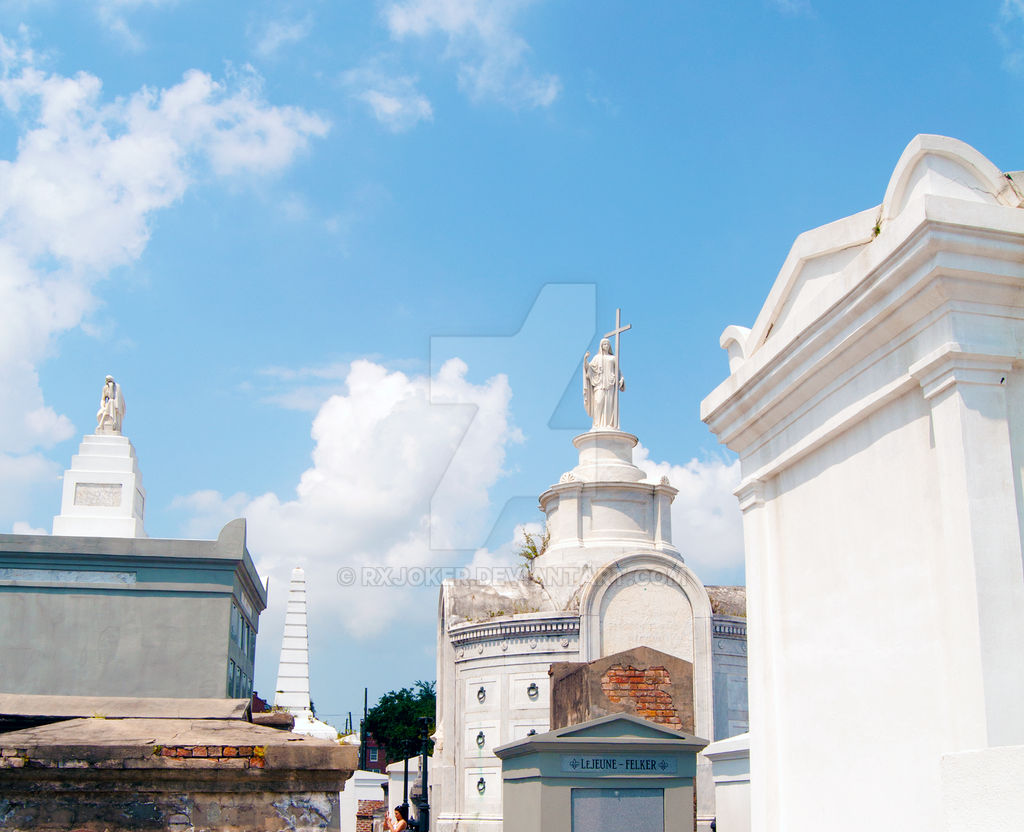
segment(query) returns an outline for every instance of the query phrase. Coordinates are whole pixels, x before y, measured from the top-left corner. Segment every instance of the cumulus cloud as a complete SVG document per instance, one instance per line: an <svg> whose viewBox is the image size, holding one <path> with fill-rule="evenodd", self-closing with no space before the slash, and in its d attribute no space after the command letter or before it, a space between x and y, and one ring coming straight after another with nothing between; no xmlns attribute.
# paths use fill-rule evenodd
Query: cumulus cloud
<svg viewBox="0 0 1024 832"><path fill-rule="evenodd" d="M18 521L13 524L12 531L13 534L29 535L45 535L50 533L47 530L40 528L33 527L29 524L22 521Z"/></svg>
<svg viewBox="0 0 1024 832"><path fill-rule="evenodd" d="M368 105L376 120L393 132L403 132L409 130L421 121L432 121L433 111L430 101L416 89L417 78L410 76L390 76L369 67L347 71L342 77L342 83L351 90L352 96Z"/></svg>
<svg viewBox="0 0 1024 832"><path fill-rule="evenodd" d="M679 492L672 506L672 535L674 545L680 550L689 566L707 583L714 583L744 566L744 554L741 514L733 492L740 480L740 464L738 459L733 461L713 457L703 460L694 458L682 465L652 461L648 448L638 445L633 461L645 472L647 479L656 482L664 475Z"/></svg>
<svg viewBox="0 0 1024 832"><path fill-rule="evenodd" d="M370 106L376 119L394 132L402 132L409 129L422 120L432 120L433 114L432 108L427 98L411 89L407 90L400 88L388 91L380 89L369 89L360 94L360 98Z"/></svg>
<svg viewBox="0 0 1024 832"><path fill-rule="evenodd" d="M555 101L561 89L561 82L555 74L535 74L528 66L529 44L515 30L515 19L525 5L521 0L405 0L387 6L384 16L393 39L424 38L438 34L446 41L445 57L457 63L460 87L474 100L494 99L513 107L547 107Z"/></svg>
<svg viewBox="0 0 1024 832"><path fill-rule="evenodd" d="M215 490L201 490L188 495L175 497L171 503L171 509L184 512L187 518L183 524L182 533L186 539L208 539L216 537L220 529L233 519L243 516L251 498L247 493L240 492L226 498Z"/></svg>
<svg viewBox="0 0 1024 832"><path fill-rule="evenodd" d="M303 565L310 588L321 596L316 608L334 621L317 625L322 632L340 625L351 635L364 638L379 633L401 617L413 598L433 609L438 585L413 586L403 569L455 564L459 556L447 549L468 528L479 533L488 513L488 490L502 474L507 444L521 439L509 418L510 389L506 377L498 375L479 385L468 382L466 364L452 358L431 378L392 371L369 360L352 361L345 380L345 390L324 401L312 423L312 465L303 473L291 499L271 493L250 497L241 493L226 498L214 492L200 492L177 500L177 507L189 513L188 528L191 534L211 536L233 516L248 518L249 542L261 574L280 590L272 592L264 631L276 637L286 600L282 591L294 566ZM340 568L353 570L351 585L343 586L336 579ZM386 582L376 570L392 570Z"/></svg>
<svg viewBox="0 0 1024 832"><path fill-rule="evenodd" d="M254 28L255 44L254 48L256 53L263 58L272 58L283 48L300 42L310 35L313 28L313 16L308 14L298 20L276 19L269 20Z"/></svg>
<svg viewBox="0 0 1024 832"><path fill-rule="evenodd" d="M57 513L59 494L59 480L60 470L56 464L37 453L18 455L0 453L0 506L2 511L1 528L8 527L15 533L35 533L24 530L32 528L29 524L16 518L26 516L41 503L54 505L54 513Z"/></svg>
<svg viewBox="0 0 1024 832"><path fill-rule="evenodd" d="M0 37L0 112L18 131L18 145L11 159L0 159L0 387L17 393L0 399L0 453L21 454L65 440L75 432L70 421L45 404L36 367L51 351L55 335L81 325L96 305L93 287L114 268L135 262L147 245L153 214L177 202L193 182L213 176L240 177L274 173L286 167L313 137L325 135L327 122L299 108L272 106L263 99L258 76L248 70L223 83L198 70L187 71L179 84L163 89L142 88L128 97L105 100L100 79L83 71L69 78L36 66L34 53L22 43Z"/></svg>

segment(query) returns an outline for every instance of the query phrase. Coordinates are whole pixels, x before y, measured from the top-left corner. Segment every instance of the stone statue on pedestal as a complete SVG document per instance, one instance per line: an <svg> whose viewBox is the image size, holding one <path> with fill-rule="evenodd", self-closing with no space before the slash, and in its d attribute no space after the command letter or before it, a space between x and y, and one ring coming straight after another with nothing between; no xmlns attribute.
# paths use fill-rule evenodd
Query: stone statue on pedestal
<svg viewBox="0 0 1024 832"><path fill-rule="evenodd" d="M120 385L115 382L112 376L107 375L101 396L101 403L97 416L97 434L121 434L123 422L126 411L126 406Z"/></svg>
<svg viewBox="0 0 1024 832"><path fill-rule="evenodd" d="M584 357L584 403L587 413L593 420L593 428L618 428L617 397L616 386L620 391L625 389L624 379L619 375L616 356L612 354L610 341L606 338L601 340L599 353L591 360L589 351Z"/></svg>
<svg viewBox="0 0 1024 832"><path fill-rule="evenodd" d="M584 405L587 413L593 420L592 429L619 429L619 420L618 393L625 390L625 382L621 374L617 356L618 348L619 334L631 328L631 325L621 326L620 310L616 309L616 327L601 340L598 354L591 361L589 350L585 355L583 363L583 389ZM610 341L611 336L615 337L616 344L614 353Z"/></svg>

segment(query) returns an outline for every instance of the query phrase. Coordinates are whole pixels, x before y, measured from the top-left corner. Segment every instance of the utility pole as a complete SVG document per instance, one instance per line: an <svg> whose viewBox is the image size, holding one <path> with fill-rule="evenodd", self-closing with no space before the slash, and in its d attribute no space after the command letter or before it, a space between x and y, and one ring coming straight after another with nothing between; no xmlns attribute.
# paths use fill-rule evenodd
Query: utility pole
<svg viewBox="0 0 1024 832"><path fill-rule="evenodd" d="M365 753L366 749L364 731L364 720L360 720L360 740L358 760L358 769L361 771L365 771Z"/></svg>
<svg viewBox="0 0 1024 832"><path fill-rule="evenodd" d="M431 717L419 717L422 740L422 746L420 767L421 771L421 791L419 796L413 798L418 810L418 818L412 828L417 832L429 832L430 822L429 787L428 774L428 760L431 740L430 735Z"/></svg>
<svg viewBox="0 0 1024 832"><path fill-rule="evenodd" d="M364 687L364 713L363 718L360 723L360 745L358 766L359 770L366 770L366 764L367 750L366 735L364 726L368 715L368 689Z"/></svg>

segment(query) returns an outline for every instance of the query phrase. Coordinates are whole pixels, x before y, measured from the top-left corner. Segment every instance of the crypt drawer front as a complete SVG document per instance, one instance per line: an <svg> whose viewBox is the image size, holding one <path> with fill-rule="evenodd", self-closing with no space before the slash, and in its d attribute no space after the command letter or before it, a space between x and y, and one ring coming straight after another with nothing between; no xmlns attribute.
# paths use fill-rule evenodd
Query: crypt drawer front
<svg viewBox="0 0 1024 832"><path fill-rule="evenodd" d="M528 673L512 674L509 678L509 699L511 707L517 709L537 708L548 709L550 701L550 681L546 672L542 673Z"/></svg>
<svg viewBox="0 0 1024 832"><path fill-rule="evenodd" d="M532 719L534 720L527 720L513 721L510 726L510 737L509 742L513 742L531 736L544 733L550 730L548 720Z"/></svg>
<svg viewBox="0 0 1024 832"><path fill-rule="evenodd" d="M500 737L499 721L486 721L467 724L464 741L463 748L466 765L473 765L474 758L485 758L489 760L494 757L493 749L501 744Z"/></svg>
<svg viewBox="0 0 1024 832"><path fill-rule="evenodd" d="M494 710L500 706L499 684L496 676L490 676L466 680L465 687L464 707L467 712L486 710Z"/></svg>
<svg viewBox="0 0 1024 832"><path fill-rule="evenodd" d="M464 789L465 812L471 815L476 812L484 813L495 811L500 804L501 798L501 767L482 767L476 768L472 767L466 771Z"/></svg>

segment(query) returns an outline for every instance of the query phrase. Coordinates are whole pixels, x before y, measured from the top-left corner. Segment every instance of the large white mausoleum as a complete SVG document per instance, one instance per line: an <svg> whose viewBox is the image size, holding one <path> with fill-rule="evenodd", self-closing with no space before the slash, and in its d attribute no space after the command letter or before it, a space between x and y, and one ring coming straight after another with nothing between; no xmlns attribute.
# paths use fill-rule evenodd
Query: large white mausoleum
<svg viewBox="0 0 1024 832"><path fill-rule="evenodd" d="M502 821L501 765L493 750L506 743L550 730L549 669L552 663L591 661L639 646L650 647L693 663L693 733L710 739L746 731L745 625L742 588L706 588L688 567L671 537L670 506L677 492L666 479L649 483L631 458L638 437L618 429L618 393L621 377L609 342L604 342L598 356L585 362L585 402L596 427L574 439L579 462L539 497L551 539L527 576L512 582L448 581L439 595L437 734L431 777L431 804L435 827L444 831L500 830ZM698 813L702 830L709 828L713 813L713 790L706 765L698 773Z"/></svg>
<svg viewBox="0 0 1024 832"><path fill-rule="evenodd" d="M890 828L904 830L1020 829L1024 823L1024 573L1021 568L1024 508L1024 171L1005 173L973 148L955 139L921 134L910 143L897 163L880 205L799 235L752 328L726 328L720 343L729 353L730 376L702 403L702 419L741 459L750 644L750 820L757 832Z"/></svg>

